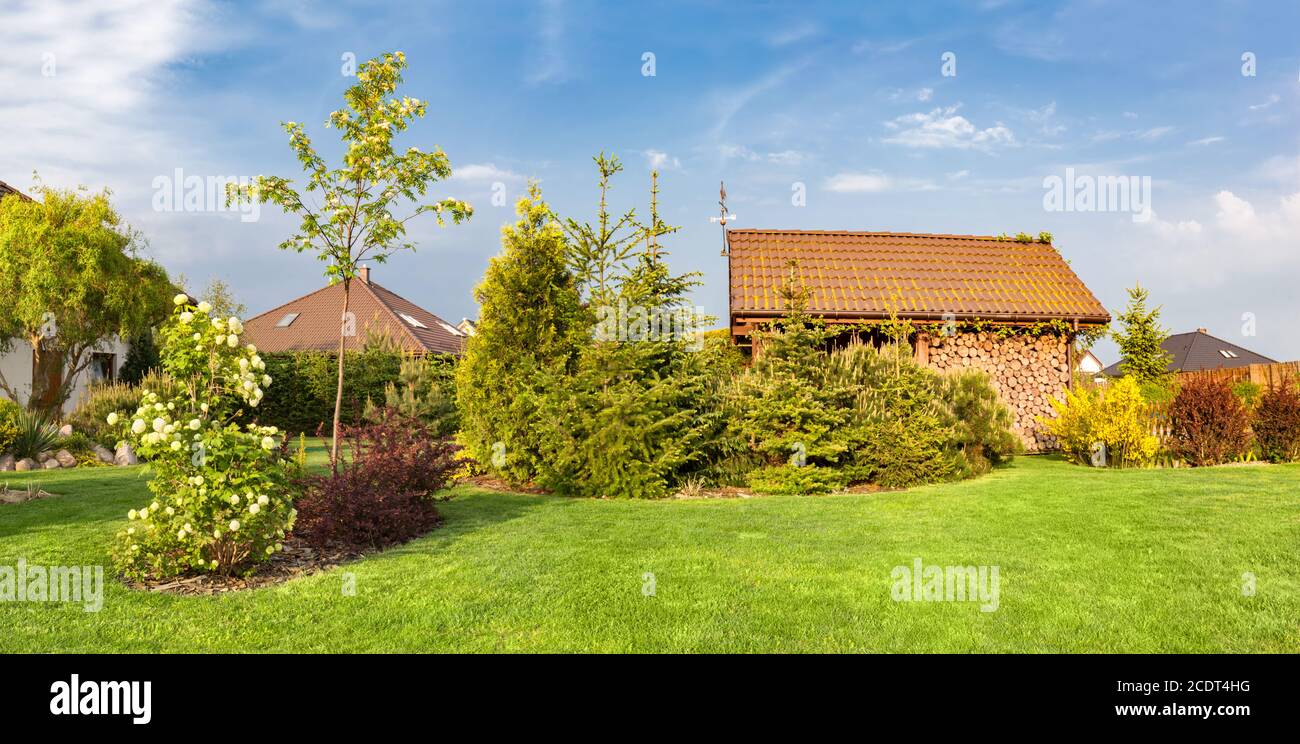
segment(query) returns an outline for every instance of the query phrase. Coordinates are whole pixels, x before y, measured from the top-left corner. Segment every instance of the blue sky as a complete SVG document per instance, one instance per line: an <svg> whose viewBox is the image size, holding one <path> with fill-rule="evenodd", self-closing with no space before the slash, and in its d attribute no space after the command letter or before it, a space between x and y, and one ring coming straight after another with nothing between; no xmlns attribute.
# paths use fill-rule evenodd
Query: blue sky
<svg viewBox="0 0 1300 744"><path fill-rule="evenodd" d="M675 269L704 272L697 302L713 315L726 316L726 268L714 215L718 181L725 179L738 227L883 230L985 234L1050 231L1076 271L1113 312L1124 306L1126 287L1139 280L1165 308L1165 323L1178 333L1200 327L1274 358L1300 359L1300 291L1300 71L1300 4L1255 2L1141 3L1126 2L670 3L527 2L321 3L117 2L110 4L0 0L0 180L30 188L34 169L51 185L110 186L125 217L149 238L149 253L197 287L218 276L256 313L322 285L321 266L309 256L275 250L294 224L268 206L254 223L229 214L155 211L154 178L173 175L300 175L278 122L301 120L324 152L337 153L335 133L322 125L352 79L341 73L346 59L402 49L411 64L404 93L430 101L429 115L405 135L405 144L443 147L458 174L438 190L470 200L477 212L469 225L439 229L428 221L413 228L420 249L374 269L374 279L453 322L476 313L471 294L528 179L536 179L559 212L587 219L596 199L590 156L601 150L619 155L628 167L614 188L617 206L645 206L649 166L659 165L665 218L683 228L669 243ZM1080 175L1151 178L1150 215L1143 223L1125 211L1063 212L1044 209L1044 178ZM493 183L505 186L508 206L491 205ZM1242 335L1245 313L1254 314L1256 337ZM944 54L954 54L956 75L943 75ZM655 75L643 75L645 52L654 54ZM1254 54L1254 75L1242 75L1246 52Z"/></svg>

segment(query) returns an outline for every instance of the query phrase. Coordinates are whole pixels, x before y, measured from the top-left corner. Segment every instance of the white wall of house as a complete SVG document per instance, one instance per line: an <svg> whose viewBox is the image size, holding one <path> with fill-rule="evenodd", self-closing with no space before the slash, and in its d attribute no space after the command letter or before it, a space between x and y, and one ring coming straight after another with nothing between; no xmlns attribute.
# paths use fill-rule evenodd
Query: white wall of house
<svg viewBox="0 0 1300 744"><path fill-rule="evenodd" d="M31 391L33 359L31 345L24 341L15 341L12 349L6 353L0 353L0 370L10 387L16 388L22 397L21 403L25 404ZM90 384L102 377L97 365L93 363L76 376L70 396L63 408L65 414L71 413L80 402ZM113 336L99 345L94 351L99 353L111 355L112 376L115 380L125 360L128 344ZM0 397L9 397L4 392L0 391Z"/></svg>

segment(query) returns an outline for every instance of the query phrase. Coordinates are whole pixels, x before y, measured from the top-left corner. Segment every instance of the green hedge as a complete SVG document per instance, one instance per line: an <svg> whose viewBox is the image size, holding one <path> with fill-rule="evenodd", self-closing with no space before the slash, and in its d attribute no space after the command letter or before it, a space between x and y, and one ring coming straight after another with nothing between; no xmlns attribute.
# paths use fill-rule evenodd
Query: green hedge
<svg viewBox="0 0 1300 744"><path fill-rule="evenodd" d="M332 419L337 375L336 354L317 351L263 353L267 373L273 380L256 412L257 423L276 426L288 432L313 434L322 423L328 431ZM345 374L341 419L347 424L361 423L368 399L378 405L384 404L386 387L400 384L400 372L405 353L376 344L357 352L348 352L345 357ZM449 362L442 356L425 357L428 363L441 373L438 377L451 379L445 370Z"/></svg>

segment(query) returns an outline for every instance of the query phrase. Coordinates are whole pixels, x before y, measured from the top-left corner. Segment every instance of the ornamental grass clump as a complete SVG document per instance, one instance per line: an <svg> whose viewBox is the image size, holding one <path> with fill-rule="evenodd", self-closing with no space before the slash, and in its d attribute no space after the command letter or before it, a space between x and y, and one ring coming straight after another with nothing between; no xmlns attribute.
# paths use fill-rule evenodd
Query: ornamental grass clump
<svg viewBox="0 0 1300 744"><path fill-rule="evenodd" d="M243 574L278 551L296 516L289 487L289 472L275 428L235 423L244 407L257 407L271 381L254 345L240 345L241 323L237 318L210 317L211 307L204 301L196 305L184 294L174 297L175 311L160 333L163 368L175 385L173 394L142 388L140 406L132 413L111 412L105 419L151 463L155 476L149 485L154 498L141 508L128 511L128 526L117 535L113 553L115 564L125 577L137 580L164 578L187 573Z"/></svg>

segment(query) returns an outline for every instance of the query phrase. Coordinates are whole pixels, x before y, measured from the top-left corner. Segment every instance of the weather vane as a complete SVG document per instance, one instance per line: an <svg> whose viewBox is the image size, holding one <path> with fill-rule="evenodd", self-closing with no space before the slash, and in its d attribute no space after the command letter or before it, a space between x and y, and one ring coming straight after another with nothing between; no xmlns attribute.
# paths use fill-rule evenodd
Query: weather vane
<svg viewBox="0 0 1300 744"><path fill-rule="evenodd" d="M726 227L728 220L735 220L737 216L733 213L729 213L726 204L727 195L725 189L725 183L720 182L719 201L720 212L718 216L710 218L710 221L719 223L722 227L723 247L721 253L722 256L727 256L728 252L726 232Z"/></svg>

